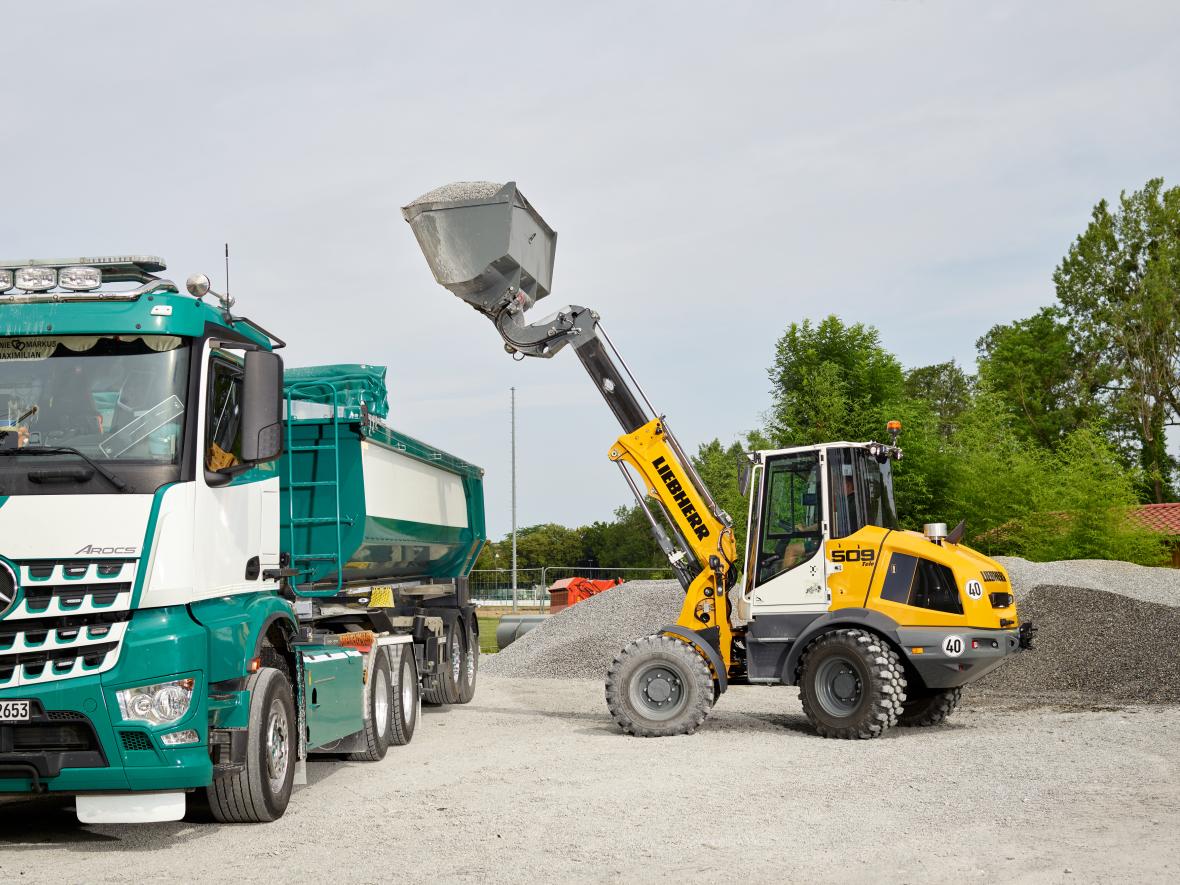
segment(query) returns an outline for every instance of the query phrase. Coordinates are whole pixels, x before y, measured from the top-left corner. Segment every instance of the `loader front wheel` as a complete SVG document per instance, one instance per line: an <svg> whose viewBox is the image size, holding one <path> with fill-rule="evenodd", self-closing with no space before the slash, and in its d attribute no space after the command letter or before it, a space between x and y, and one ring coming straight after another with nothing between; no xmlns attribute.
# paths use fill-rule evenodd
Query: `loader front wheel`
<svg viewBox="0 0 1180 885"><path fill-rule="evenodd" d="M942 724L956 708L961 698L962 687L945 689L923 689L916 691L912 689L907 691L907 698L903 705L903 710L898 719L898 725L912 727L924 727Z"/></svg>
<svg viewBox="0 0 1180 885"><path fill-rule="evenodd" d="M820 636L804 652L798 680L803 711L818 733L823 737L843 739L865 739L877 737L897 723L906 697L906 682L901 662L896 652L879 636L868 631L852 628L835 630Z"/></svg>
<svg viewBox="0 0 1180 885"><path fill-rule="evenodd" d="M606 681L606 700L611 715L625 733L643 737L656 737L693 733L710 713L714 698L714 679L702 655L685 642L666 635L655 634L632 641L616 657L608 670Z"/></svg>

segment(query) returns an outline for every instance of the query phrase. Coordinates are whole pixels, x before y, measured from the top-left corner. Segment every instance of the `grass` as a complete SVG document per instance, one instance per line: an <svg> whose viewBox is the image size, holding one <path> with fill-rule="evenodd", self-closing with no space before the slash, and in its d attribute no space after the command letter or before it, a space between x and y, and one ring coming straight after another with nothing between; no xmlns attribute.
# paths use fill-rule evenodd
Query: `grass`
<svg viewBox="0 0 1180 885"><path fill-rule="evenodd" d="M497 625L502 617L507 614L511 614L511 606L497 607L479 607L477 615L479 626L480 649L482 654L494 653L498 651L495 634ZM517 613L524 614L536 614L535 609L527 610L520 608Z"/></svg>

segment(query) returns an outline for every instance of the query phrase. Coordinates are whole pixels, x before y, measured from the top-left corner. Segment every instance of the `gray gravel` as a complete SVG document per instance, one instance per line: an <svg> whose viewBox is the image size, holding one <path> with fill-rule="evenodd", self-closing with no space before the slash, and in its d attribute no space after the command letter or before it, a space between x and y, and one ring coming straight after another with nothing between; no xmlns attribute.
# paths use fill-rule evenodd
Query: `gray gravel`
<svg viewBox="0 0 1180 885"><path fill-rule="evenodd" d="M409 205L433 202L448 202L480 199L484 199L492 196L502 188L503 184L484 181L466 181L447 184L426 193L412 201Z"/></svg>
<svg viewBox="0 0 1180 885"><path fill-rule="evenodd" d="M1180 569L1146 567L1124 562L1096 560L1078 560L1038 563L1015 557L996 557L998 561L1008 570L1018 602L1024 594L1039 586L1074 587L1106 591L1146 602L1180 607Z"/></svg>
<svg viewBox="0 0 1180 885"><path fill-rule="evenodd" d="M69 810L70 800L47 798L0 805L0 882L71 883L431 883L700 882L911 883L1173 883L1180 880L1180 707L1160 706L1101 712L961 710L942 728L896 729L877 741L820 740L808 726L793 691L734 685L693 736L646 740L621 735L604 707L601 681L482 678L471 705L426 708L413 741L375 764L315 758L308 764L309 786L298 788L283 819L267 825L166 824L81 826Z"/></svg>
<svg viewBox="0 0 1180 885"><path fill-rule="evenodd" d="M501 652L482 659L481 665L487 673L502 676L548 678L555 679L601 677L613 659L626 643L675 622L685 596L678 582L672 581L630 581L592 597L552 616Z"/></svg>

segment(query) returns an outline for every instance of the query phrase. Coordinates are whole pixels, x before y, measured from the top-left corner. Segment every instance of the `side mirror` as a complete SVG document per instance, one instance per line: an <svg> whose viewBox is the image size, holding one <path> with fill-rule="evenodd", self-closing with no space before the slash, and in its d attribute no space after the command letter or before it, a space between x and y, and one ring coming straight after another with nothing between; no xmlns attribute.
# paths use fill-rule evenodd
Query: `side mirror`
<svg viewBox="0 0 1180 885"><path fill-rule="evenodd" d="M278 458L283 452L283 364L281 356L268 351L247 351L245 357L241 423L242 445L242 461L248 463L264 463Z"/></svg>
<svg viewBox="0 0 1180 885"><path fill-rule="evenodd" d="M743 498L747 495L749 488L753 465L747 460L742 466L739 473L738 482L739 493Z"/></svg>

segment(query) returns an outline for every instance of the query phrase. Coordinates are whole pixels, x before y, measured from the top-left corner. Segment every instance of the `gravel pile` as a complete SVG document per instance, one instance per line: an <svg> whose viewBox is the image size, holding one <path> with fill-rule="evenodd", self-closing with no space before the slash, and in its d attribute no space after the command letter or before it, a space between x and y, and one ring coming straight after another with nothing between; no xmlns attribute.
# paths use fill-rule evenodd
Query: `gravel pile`
<svg viewBox="0 0 1180 885"><path fill-rule="evenodd" d="M1146 567L1124 562L1097 560L1076 560L1038 563L1015 557L996 557L1009 573L1018 604L1026 593L1039 586L1073 587L1105 591L1146 602L1180 607L1180 569Z"/></svg>
<svg viewBox="0 0 1180 885"><path fill-rule="evenodd" d="M630 581L594 596L556 614L517 640L505 650L481 659L481 668L489 674L499 676L545 678L596 678L602 676L614 658L627 642L675 622L685 595L677 581L665 581Z"/></svg>
<svg viewBox="0 0 1180 885"><path fill-rule="evenodd" d="M504 186L497 183L481 181L472 182L454 182L432 190L412 201L409 205L433 202L447 202L490 198Z"/></svg>

